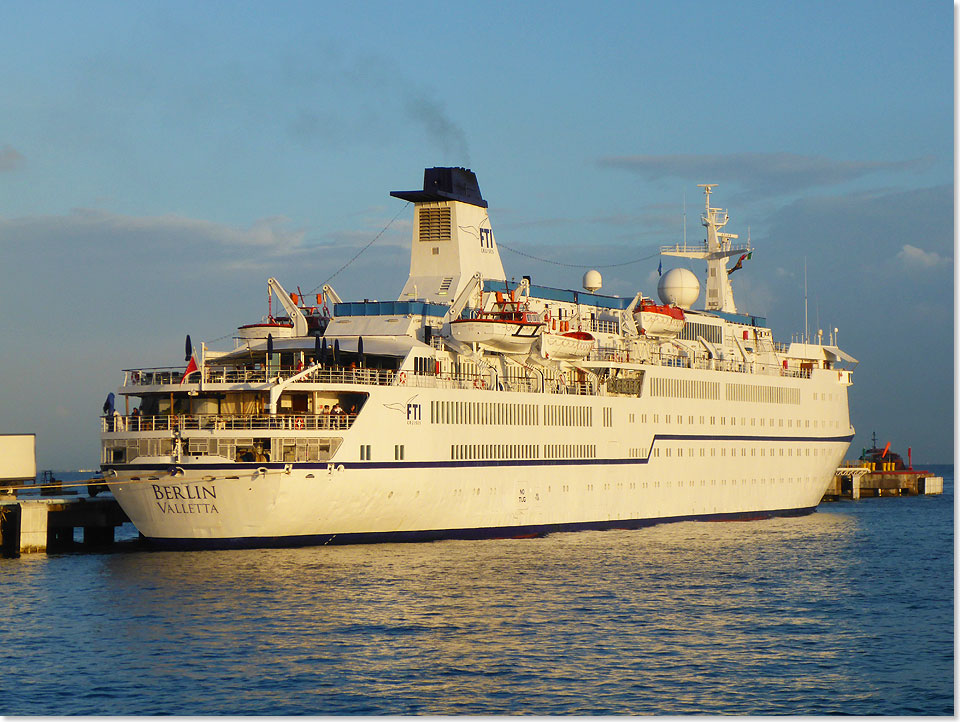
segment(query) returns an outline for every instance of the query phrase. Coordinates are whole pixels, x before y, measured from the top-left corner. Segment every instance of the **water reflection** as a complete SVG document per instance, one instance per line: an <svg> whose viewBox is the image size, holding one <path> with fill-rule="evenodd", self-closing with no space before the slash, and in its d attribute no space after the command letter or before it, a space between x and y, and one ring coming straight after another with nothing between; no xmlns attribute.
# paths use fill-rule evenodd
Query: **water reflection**
<svg viewBox="0 0 960 722"><path fill-rule="evenodd" d="M12 674L25 670L26 649L42 660L75 659L72 674L84 682L82 695L58 696L55 680L35 676L23 711L35 714L323 714L468 714L821 713L908 713L912 703L929 713L952 711L952 635L942 631L952 617L952 561L933 554L906 567L882 542L899 538L912 513L952 520L949 501L945 508L900 506L900 520L886 519L881 532L860 506L838 507L806 517L743 523L680 523L639 530L558 534L540 539L182 553L152 552L80 556L67 560L51 556L17 581L45 594L29 604L37 625L2 626L7 644L0 656ZM903 669L919 660L946 670L937 686ZM71 625L51 626L49 615L70 610ZM907 603L917 606L908 612L919 624L902 623ZM950 586L929 584L946 570ZM864 550L886 552L878 563ZM940 534L930 548L944 545Z"/></svg>
<svg viewBox="0 0 960 722"><path fill-rule="evenodd" d="M748 523L666 525L639 531L560 534L534 540L307 548L287 550L116 555L108 560L105 598L109 616L122 621L124 637L143 650L150 677L162 679L178 671L218 696L256 679L261 698L284 706L312 700L313 708L361 712L501 713L520 712L654 712L669 698L677 711L787 711L829 680L833 688L853 685L839 647L830 640L839 630L830 608L841 608L852 591L845 586L847 558L825 564L820 553L849 544L857 520L834 513ZM857 654L857 639L846 638L842 655ZM182 650L171 669L170 647ZM226 711L264 711L255 705ZM781 701L754 707L758 698Z"/></svg>

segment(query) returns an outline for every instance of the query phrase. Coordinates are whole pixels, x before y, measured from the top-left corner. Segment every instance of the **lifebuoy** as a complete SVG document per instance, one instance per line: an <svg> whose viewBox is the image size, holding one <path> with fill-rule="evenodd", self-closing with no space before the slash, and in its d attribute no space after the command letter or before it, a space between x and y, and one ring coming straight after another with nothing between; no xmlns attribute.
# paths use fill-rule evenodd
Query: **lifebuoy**
<svg viewBox="0 0 960 722"><path fill-rule="evenodd" d="M485 387L481 379L477 378L474 382L474 387L479 390L483 390Z"/></svg>
<svg viewBox="0 0 960 722"><path fill-rule="evenodd" d="M304 427L304 419L301 417L297 417L294 422L294 427L298 430L302 430Z"/></svg>
<svg viewBox="0 0 960 722"><path fill-rule="evenodd" d="M397 379L399 385L404 385L406 382L406 376L405 372L401 371L398 375Z"/></svg>
<svg viewBox="0 0 960 722"><path fill-rule="evenodd" d="M132 382L135 384L139 383L140 379L140 373L138 372L133 372L132 377Z"/></svg>

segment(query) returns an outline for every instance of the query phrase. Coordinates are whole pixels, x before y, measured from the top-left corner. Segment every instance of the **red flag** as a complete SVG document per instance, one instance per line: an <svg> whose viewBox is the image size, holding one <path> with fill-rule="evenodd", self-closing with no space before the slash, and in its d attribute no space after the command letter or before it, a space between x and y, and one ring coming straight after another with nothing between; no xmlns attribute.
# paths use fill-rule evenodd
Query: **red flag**
<svg viewBox="0 0 960 722"><path fill-rule="evenodd" d="M194 372L198 371L198 365L195 356L191 355L190 360L182 377L180 384L182 385L189 375Z"/></svg>

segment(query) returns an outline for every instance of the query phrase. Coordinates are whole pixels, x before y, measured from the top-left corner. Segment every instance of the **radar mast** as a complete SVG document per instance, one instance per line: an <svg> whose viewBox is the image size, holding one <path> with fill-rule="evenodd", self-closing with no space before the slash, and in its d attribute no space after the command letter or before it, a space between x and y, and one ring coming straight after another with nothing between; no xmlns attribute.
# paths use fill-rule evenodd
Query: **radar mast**
<svg viewBox="0 0 960 722"><path fill-rule="evenodd" d="M732 313L737 313L727 267L727 259L732 256L751 252L750 243L733 245L731 241L739 238L738 234L724 233L721 229L730 221L726 210L710 206L710 197L712 190L719 184L698 184L705 192L705 213L701 215L702 224L707 228L707 240L702 244L688 246L685 241L683 245L663 246L660 250L661 255L707 260L707 268L705 310L715 310Z"/></svg>

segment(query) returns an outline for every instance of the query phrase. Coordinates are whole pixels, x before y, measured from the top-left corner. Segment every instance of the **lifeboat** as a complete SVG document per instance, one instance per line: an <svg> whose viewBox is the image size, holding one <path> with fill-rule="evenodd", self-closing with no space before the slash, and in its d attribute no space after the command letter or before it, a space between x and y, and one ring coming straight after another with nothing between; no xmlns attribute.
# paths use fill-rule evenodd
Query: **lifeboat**
<svg viewBox="0 0 960 722"><path fill-rule="evenodd" d="M643 333L649 336L664 337L677 336L685 325L685 317L682 309L674 305L657 305L652 299L642 298L639 304L634 310L634 318Z"/></svg>
<svg viewBox="0 0 960 722"><path fill-rule="evenodd" d="M591 351L596 341L595 337L585 331L571 331L563 333L544 332L540 338L540 354L545 359L567 360L585 358Z"/></svg>
<svg viewBox="0 0 960 722"><path fill-rule="evenodd" d="M236 337L243 340L265 340L270 334L274 339L285 338L290 338L294 336L294 323L288 319L282 318L270 318L262 322L240 326L237 331Z"/></svg>
<svg viewBox="0 0 960 722"><path fill-rule="evenodd" d="M491 350L507 353L528 353L544 330L545 324L538 313L528 310L525 305L512 298L506 299L499 293L493 311L479 312L472 317L458 319L450 323L451 336L462 343L477 344Z"/></svg>

